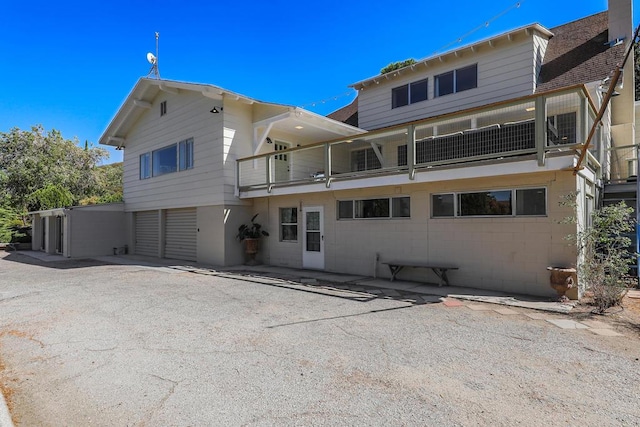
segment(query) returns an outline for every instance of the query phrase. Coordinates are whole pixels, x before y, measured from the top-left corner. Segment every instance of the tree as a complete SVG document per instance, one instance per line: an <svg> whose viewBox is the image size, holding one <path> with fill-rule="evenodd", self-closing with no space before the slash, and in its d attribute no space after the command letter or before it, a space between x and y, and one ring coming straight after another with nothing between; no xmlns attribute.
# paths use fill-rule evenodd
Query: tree
<svg viewBox="0 0 640 427"><path fill-rule="evenodd" d="M412 65L416 63L416 59L410 58L403 61L399 61L392 63L391 63L384 67L380 70L380 74L385 74L392 71Z"/></svg>
<svg viewBox="0 0 640 427"><path fill-rule="evenodd" d="M21 213L26 224L25 212L29 211L63 207L59 204L73 204L86 197L95 194L99 187L99 181L95 166L108 157L107 151L101 148L91 147L87 145L86 149L78 146L78 141L64 139L59 131L53 130L46 133L42 126L34 126L27 132L15 127L6 133L0 131L0 188L4 196L3 205Z"/></svg>

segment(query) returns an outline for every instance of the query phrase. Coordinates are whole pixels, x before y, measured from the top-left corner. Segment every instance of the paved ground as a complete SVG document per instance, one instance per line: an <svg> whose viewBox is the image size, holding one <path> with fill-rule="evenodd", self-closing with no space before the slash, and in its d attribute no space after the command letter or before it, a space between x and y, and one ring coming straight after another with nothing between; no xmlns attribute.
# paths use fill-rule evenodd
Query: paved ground
<svg viewBox="0 0 640 427"><path fill-rule="evenodd" d="M301 283L244 272L226 273L202 270L197 273L138 265L111 265L97 261L71 261L43 263L15 253L0 258L0 377L17 425L453 425L640 425L640 338L637 330L612 327L610 323L589 319L578 321L564 315L357 285L308 281Z"/></svg>

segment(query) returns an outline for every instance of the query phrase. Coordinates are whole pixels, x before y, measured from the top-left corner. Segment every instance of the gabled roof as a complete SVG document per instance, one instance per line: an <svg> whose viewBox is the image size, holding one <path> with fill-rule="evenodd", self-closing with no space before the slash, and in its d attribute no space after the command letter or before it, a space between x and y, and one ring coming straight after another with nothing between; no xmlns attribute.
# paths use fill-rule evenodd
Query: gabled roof
<svg viewBox="0 0 640 427"><path fill-rule="evenodd" d="M327 115L328 118L348 124L354 126L358 127L358 96L349 104Z"/></svg>
<svg viewBox="0 0 640 427"><path fill-rule="evenodd" d="M623 59L625 50L625 43L612 47L608 45L608 13L604 11L551 29L554 35L549 41L543 62L536 91L538 93L577 84L583 84L600 80L608 76Z"/></svg>
<svg viewBox="0 0 640 427"><path fill-rule="evenodd" d="M248 104L257 104L280 107L281 111L288 111L285 117L277 117L279 122L286 120L293 122L301 122L317 129L325 129L329 132L341 135L350 135L365 132L358 128L291 105L280 104L261 101L228 90L211 84L192 83L168 80L141 78L131 91L99 139L100 144L119 147L124 145L124 139L129 130L144 112L151 107L151 103L158 93L162 91L175 94L181 91L197 92L206 97L215 100L229 99Z"/></svg>

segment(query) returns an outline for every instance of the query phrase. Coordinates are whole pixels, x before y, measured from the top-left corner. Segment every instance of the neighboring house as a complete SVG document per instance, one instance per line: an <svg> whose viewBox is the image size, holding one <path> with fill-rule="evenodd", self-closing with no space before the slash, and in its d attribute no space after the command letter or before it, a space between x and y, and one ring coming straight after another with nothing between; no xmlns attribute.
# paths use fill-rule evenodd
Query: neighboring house
<svg viewBox="0 0 640 427"><path fill-rule="evenodd" d="M414 65L352 84L359 94L353 103L325 117L294 107L262 102L214 86L162 80L140 79L100 139L100 143L124 149L124 207L128 250L137 254L197 261L219 266L243 263L242 247L235 239L237 228L255 214L271 236L262 240L261 259L267 264L375 276L389 276L383 261L393 259L458 265L459 269L449 275L453 284L538 295L553 295L546 266L576 265L575 248L564 239L587 221L589 212L601 203L603 186L613 178L624 181L636 172L628 169L636 157L634 141L633 60L626 66L623 83L608 109L584 163L577 165L580 146L586 139L602 100L602 83L615 69L632 37L631 0L610 1L610 10L551 29L534 24L419 61ZM572 210L559 204L567 195L576 193L578 206L577 226L560 223ZM410 279L434 281L418 268L401 273Z"/></svg>

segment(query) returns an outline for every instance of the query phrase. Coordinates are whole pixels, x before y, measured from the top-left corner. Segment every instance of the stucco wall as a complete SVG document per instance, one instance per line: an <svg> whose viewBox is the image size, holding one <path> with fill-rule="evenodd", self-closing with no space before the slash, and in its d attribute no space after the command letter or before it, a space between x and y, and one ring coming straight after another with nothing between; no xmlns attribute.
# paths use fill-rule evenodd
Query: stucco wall
<svg viewBox="0 0 640 427"><path fill-rule="evenodd" d="M575 265L575 248L564 238L575 230L575 226L558 223L564 218L573 214L571 208L558 205L561 197L577 190L577 181L570 171L510 176L508 182L500 178L490 178L450 181L445 183L419 184L293 196L271 197L268 202L256 203L256 212L268 210L268 228L272 235L266 243L265 263L302 268L302 216L298 220L298 242L279 242L278 212L280 207L324 206L325 246L325 264L328 271L373 276L375 258L378 253L381 260L398 259L453 264L461 268L450 274L451 282L456 285L548 296L555 293L549 286L549 275L546 267L550 265ZM431 218L430 196L434 193L521 188L547 187L547 217L497 217ZM336 220L336 201L342 199L357 199L390 196L411 196L411 218L400 219ZM436 282L432 272L415 269L401 272L402 277L420 281ZM378 264L376 275L389 278L388 267Z"/></svg>

